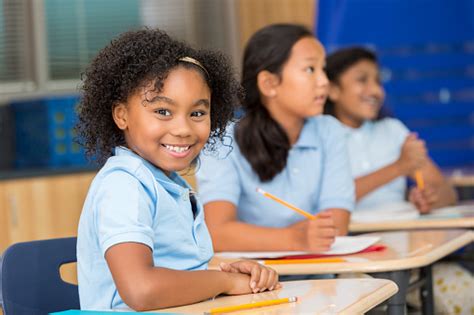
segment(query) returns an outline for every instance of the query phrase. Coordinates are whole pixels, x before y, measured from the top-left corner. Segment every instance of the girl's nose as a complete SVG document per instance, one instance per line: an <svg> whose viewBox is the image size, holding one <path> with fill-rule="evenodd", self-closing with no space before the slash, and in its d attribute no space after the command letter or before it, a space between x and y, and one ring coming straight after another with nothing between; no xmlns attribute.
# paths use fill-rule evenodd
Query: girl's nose
<svg viewBox="0 0 474 315"><path fill-rule="evenodd" d="M379 82L373 82L370 86L370 92L375 95L381 98L384 98L385 92L383 87L381 83Z"/></svg>
<svg viewBox="0 0 474 315"><path fill-rule="evenodd" d="M182 118L175 118L175 120L170 131L171 134L177 137L185 137L190 136L192 132L192 127L191 129L190 122L184 117Z"/></svg>
<svg viewBox="0 0 474 315"><path fill-rule="evenodd" d="M317 85L320 86L327 86L329 85L329 81L327 76L325 72L323 70L317 78Z"/></svg>

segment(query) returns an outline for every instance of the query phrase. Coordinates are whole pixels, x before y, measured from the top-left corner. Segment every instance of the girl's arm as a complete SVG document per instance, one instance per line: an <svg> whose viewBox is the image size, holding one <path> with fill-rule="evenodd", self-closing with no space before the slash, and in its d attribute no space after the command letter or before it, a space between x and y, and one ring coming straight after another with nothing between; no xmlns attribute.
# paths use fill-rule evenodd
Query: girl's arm
<svg viewBox="0 0 474 315"><path fill-rule="evenodd" d="M237 217L237 209L231 202L223 201L214 201L204 205L206 222L212 237L214 248L217 251L276 251L299 250L324 251L328 249L333 242L337 231L335 226L332 212L328 211L318 214L317 220L304 220L284 228L276 228L264 227L250 224L239 221Z"/></svg>
<svg viewBox="0 0 474 315"><path fill-rule="evenodd" d="M396 161L369 174L355 179L356 201L358 201L367 194L401 176L407 176L413 173L427 163L428 160L427 153L424 141L417 138L416 134L409 134L406 138L402 146L400 156Z"/></svg>
<svg viewBox="0 0 474 315"><path fill-rule="evenodd" d="M263 290L277 285L278 277L274 271L268 268L263 268L255 263L246 262L236 267L241 272L230 272L203 270L199 271L181 271L158 267L154 267L151 249L142 243L129 243L121 243L113 246L106 251L105 257L119 293L125 303L134 310L142 311L194 303L222 294L241 294L252 293L250 278L242 269L246 269L252 274L252 278L258 279L258 284Z"/></svg>
<svg viewBox="0 0 474 315"><path fill-rule="evenodd" d="M425 188L421 190L415 187L410 193L409 198L417 207L421 213L429 212L432 209L455 204L457 201L457 195L453 187L445 179L440 170L432 160L428 158L428 160L420 170L422 174L425 184ZM414 179L414 173L409 176Z"/></svg>
<svg viewBox="0 0 474 315"><path fill-rule="evenodd" d="M373 191L381 187L395 179L401 176L405 176L404 172L401 166L398 161L397 161L369 174L364 176L359 177L355 179L355 183L356 201L358 201L363 197Z"/></svg>

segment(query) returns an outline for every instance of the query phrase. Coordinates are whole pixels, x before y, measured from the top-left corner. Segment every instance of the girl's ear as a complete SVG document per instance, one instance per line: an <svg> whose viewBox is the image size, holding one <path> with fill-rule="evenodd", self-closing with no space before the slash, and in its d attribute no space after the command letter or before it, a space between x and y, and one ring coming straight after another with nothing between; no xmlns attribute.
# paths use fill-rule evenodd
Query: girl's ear
<svg viewBox="0 0 474 315"><path fill-rule="evenodd" d="M336 84L332 82L331 81L329 85L329 89L328 98L334 103L336 103L338 101L340 94L340 87Z"/></svg>
<svg viewBox="0 0 474 315"><path fill-rule="evenodd" d="M257 85L259 90L261 94L269 98L276 96L277 92L276 87L278 86L279 80L278 76L266 70L262 70L264 71L259 72L257 76Z"/></svg>
<svg viewBox="0 0 474 315"><path fill-rule="evenodd" d="M115 123L119 129L124 130L127 128L128 124L128 114L127 107L124 103L119 103L113 108L112 115Z"/></svg>

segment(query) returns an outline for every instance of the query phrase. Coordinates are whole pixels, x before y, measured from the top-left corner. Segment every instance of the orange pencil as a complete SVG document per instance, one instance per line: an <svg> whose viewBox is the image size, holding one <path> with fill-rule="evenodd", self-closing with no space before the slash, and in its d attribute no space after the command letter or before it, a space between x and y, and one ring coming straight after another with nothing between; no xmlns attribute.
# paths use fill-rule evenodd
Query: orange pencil
<svg viewBox="0 0 474 315"><path fill-rule="evenodd" d="M214 308L209 311L204 313L205 315L216 314L226 313L236 311L256 308L261 307L281 304L286 303L290 303L297 302L298 298L296 297L290 297L286 298L283 298L271 300L261 301L238 305L231 306L227 306Z"/></svg>
<svg viewBox="0 0 474 315"><path fill-rule="evenodd" d="M290 204L283 200L267 192L266 192L260 188L257 188L257 192L258 192L267 197L293 210L311 220L316 219L316 216L313 215L295 206Z"/></svg>
<svg viewBox="0 0 474 315"><path fill-rule="evenodd" d="M258 261L261 263L265 265L271 265L290 264L295 264L316 263L329 263L346 262L346 260L341 258L316 258L312 259L282 259L268 260Z"/></svg>
<svg viewBox="0 0 474 315"><path fill-rule="evenodd" d="M424 179L422 174L421 171L417 170L416 172L415 170L415 178L417 187L419 190L423 190L425 186L424 183Z"/></svg>

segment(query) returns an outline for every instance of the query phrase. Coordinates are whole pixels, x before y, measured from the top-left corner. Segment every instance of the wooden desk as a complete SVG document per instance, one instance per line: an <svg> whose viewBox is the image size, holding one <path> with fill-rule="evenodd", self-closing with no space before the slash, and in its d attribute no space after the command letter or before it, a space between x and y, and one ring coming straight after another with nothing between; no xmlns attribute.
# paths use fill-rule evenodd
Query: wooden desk
<svg viewBox="0 0 474 315"><path fill-rule="evenodd" d="M433 210L431 215L423 216L419 218L411 220L399 220L376 222L356 222L350 223L349 228L350 232L354 232L358 233L363 232L401 230L421 229L454 228L474 228L474 203L471 202L463 204L468 207L461 211L455 212L443 216L438 210Z"/></svg>
<svg viewBox="0 0 474 315"><path fill-rule="evenodd" d="M237 296L224 296L211 300L187 306L178 307L159 310L156 312L171 312L191 314L202 314L212 308L226 306L244 304L264 300L297 296L299 300L295 303L291 303L252 309L246 311L232 312L232 314L263 314L268 315L285 314L362 314L394 295L397 291L397 287L395 283L391 281L382 279L331 279L329 280L311 280L282 282L283 288L275 291Z"/></svg>
<svg viewBox="0 0 474 315"><path fill-rule="evenodd" d="M459 187L470 187L474 186L474 166L467 166L469 167L464 167L448 169L443 170L443 174L447 177L449 182L454 186Z"/></svg>
<svg viewBox="0 0 474 315"><path fill-rule="evenodd" d="M447 169L443 169L442 171L444 175L450 183L456 190L458 194L459 200L474 200L474 165L469 166Z"/></svg>
<svg viewBox="0 0 474 315"><path fill-rule="evenodd" d="M335 274L356 272L369 273L378 278L386 278L396 282L400 290L388 302L389 314L404 314L406 303L406 295L409 285L410 270L414 268L420 268L426 279L422 286L422 294L425 298L423 303L424 313L429 315L433 310L431 272L431 264L461 248L474 240L474 232L469 230L423 230L419 231L405 231L370 233L381 237L379 243L388 246L385 250L378 252L365 253L346 256L346 262L328 263L300 264L271 265L281 275ZM211 261L210 268L217 268L219 262L229 260L215 257Z"/></svg>

